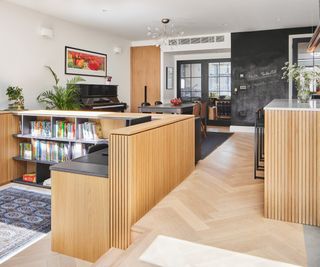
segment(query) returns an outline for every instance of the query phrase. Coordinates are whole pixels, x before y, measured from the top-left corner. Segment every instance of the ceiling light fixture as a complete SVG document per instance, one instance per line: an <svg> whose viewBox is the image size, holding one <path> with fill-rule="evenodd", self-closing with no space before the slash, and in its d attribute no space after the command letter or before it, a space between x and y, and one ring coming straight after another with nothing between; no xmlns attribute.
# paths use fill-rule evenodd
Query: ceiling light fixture
<svg viewBox="0 0 320 267"><path fill-rule="evenodd" d="M182 31L177 31L173 23L170 24L171 20L168 18L164 18L161 20L162 26L161 28L157 27L153 28L150 26L147 27L147 36L152 38L153 39L157 40L156 45L157 46L169 45L169 40L170 38L182 36L185 33Z"/></svg>
<svg viewBox="0 0 320 267"><path fill-rule="evenodd" d="M314 32L312 37L309 43L307 50L307 52L312 53L316 50L320 43L320 26L319 24ZM319 1L319 17L320 15L320 0Z"/></svg>

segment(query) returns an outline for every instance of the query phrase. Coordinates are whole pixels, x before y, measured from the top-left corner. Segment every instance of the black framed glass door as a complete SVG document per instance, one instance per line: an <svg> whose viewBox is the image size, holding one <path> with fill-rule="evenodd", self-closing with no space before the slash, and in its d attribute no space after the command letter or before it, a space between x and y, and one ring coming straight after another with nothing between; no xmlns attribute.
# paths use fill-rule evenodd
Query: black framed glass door
<svg viewBox="0 0 320 267"><path fill-rule="evenodd" d="M293 64L297 64L299 66L303 66L308 70L312 71L313 70L315 66L319 66L320 64L320 48L317 48L315 52L311 53L306 51L309 43L311 39L311 37L306 37L308 38L297 38L293 39L292 62ZM297 97L297 89L295 85L296 84L293 84L292 89L292 97L295 98ZM316 86L315 84L311 86L310 90L316 92Z"/></svg>
<svg viewBox="0 0 320 267"><path fill-rule="evenodd" d="M213 59L211 60L201 60L179 61L177 63L177 96L185 102L191 102L200 100L205 101L209 98L225 98L230 99L231 95L231 64L230 59Z"/></svg>
<svg viewBox="0 0 320 267"><path fill-rule="evenodd" d="M178 62L178 96L185 102L191 102L199 100L202 98L202 77L203 75L202 70L202 66L201 62L196 62Z"/></svg>

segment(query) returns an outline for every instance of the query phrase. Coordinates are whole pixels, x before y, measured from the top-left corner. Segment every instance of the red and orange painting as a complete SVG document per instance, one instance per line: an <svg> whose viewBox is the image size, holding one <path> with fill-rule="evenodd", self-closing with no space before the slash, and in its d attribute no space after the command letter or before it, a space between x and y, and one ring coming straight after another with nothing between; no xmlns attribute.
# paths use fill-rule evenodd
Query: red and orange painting
<svg viewBox="0 0 320 267"><path fill-rule="evenodd" d="M90 76L107 77L107 55L105 54L84 50L79 49L70 47L66 47L65 52L65 74L79 75Z"/></svg>

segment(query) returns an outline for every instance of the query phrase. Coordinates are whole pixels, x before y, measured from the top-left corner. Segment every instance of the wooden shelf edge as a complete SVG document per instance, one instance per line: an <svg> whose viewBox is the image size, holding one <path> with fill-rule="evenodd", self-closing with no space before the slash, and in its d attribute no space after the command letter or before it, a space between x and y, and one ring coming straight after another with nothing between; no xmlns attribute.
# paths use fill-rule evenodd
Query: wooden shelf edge
<svg viewBox="0 0 320 267"><path fill-rule="evenodd" d="M12 182L14 183L26 185L36 187L48 189L51 189L51 187L42 185L42 184L28 182L24 182L21 177L20 178L14 179Z"/></svg>
<svg viewBox="0 0 320 267"><path fill-rule="evenodd" d="M17 134L12 135L17 138L26 139L35 139L49 141L63 142L78 143L89 144L108 143L108 139L91 140L75 139L58 138L50 137L33 136L29 135Z"/></svg>
<svg viewBox="0 0 320 267"><path fill-rule="evenodd" d="M37 160L32 160L23 158L19 156L16 156L12 158L15 159L13 160L28 162L36 163L40 163L50 165L52 165L60 163L60 162L47 161Z"/></svg>

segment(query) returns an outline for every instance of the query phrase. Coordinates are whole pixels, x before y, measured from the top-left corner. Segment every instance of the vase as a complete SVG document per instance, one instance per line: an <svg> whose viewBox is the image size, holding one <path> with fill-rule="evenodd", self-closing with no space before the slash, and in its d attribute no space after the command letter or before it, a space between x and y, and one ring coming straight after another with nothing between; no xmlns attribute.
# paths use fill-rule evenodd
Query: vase
<svg viewBox="0 0 320 267"><path fill-rule="evenodd" d="M11 110L24 110L24 105L19 104L15 103L12 103L8 105L8 109Z"/></svg>
<svg viewBox="0 0 320 267"><path fill-rule="evenodd" d="M310 99L310 91L308 90L299 90L298 93L297 97L298 101L298 103L308 103Z"/></svg>

